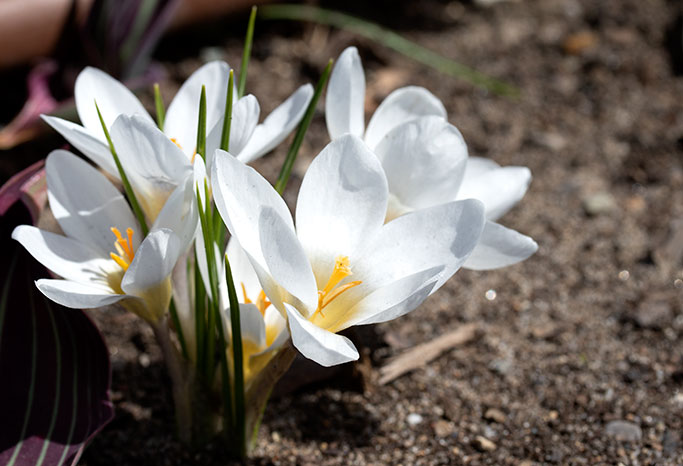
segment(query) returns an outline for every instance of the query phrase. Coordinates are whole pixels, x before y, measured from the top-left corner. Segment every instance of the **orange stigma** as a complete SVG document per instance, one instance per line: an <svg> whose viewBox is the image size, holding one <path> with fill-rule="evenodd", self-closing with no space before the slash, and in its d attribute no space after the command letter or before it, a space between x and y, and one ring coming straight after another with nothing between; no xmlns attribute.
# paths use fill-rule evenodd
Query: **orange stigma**
<svg viewBox="0 0 683 466"><path fill-rule="evenodd" d="M117 239L114 244L118 255L111 251L110 256L119 266L121 266L125 272L133 260L135 255L133 247L133 236L134 232L132 228L127 228L126 230L127 238L123 238L120 231L116 227L111 227L111 231L115 235Z"/></svg>

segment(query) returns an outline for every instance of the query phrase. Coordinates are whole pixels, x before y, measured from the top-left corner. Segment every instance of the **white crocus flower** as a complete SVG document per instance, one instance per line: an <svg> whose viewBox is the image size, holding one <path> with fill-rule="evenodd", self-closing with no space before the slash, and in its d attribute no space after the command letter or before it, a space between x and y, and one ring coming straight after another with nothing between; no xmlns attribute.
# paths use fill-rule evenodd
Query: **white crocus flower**
<svg viewBox="0 0 683 466"><path fill-rule="evenodd" d="M351 326L387 321L413 310L465 261L476 244L484 225L483 205L477 200L457 201L410 213L384 225L388 195L386 178L378 160L357 137L348 135L330 143L311 164L302 183L296 209L297 227L282 198L260 174L231 157L217 157L211 175L217 207L232 235L239 241L255 271L262 288L274 307L287 317L293 343L303 355L325 366L334 365L359 358L358 353L350 340L336 333Z"/></svg>
<svg viewBox="0 0 683 466"><path fill-rule="evenodd" d="M46 163L49 204L65 236L43 231L33 226L21 225L14 230L12 237L23 245L34 258L62 279L41 279L35 283L42 293L59 304L73 308L95 308L117 303L153 324L166 313L171 296L170 274L180 254L187 248L192 236L182 225L197 222L197 211L182 189L177 189L169 198L148 235L143 240L139 225L123 196L101 173L78 157L66 151L58 150L48 156Z"/></svg>
<svg viewBox="0 0 683 466"><path fill-rule="evenodd" d="M95 106L96 100L106 126L109 130L120 115L136 116L152 125L156 124L137 98L127 87L101 70L87 67L79 75L76 81L74 94L76 106L82 126L56 117L43 116L44 120L62 135L66 140L114 177L119 175L110 153ZM198 111L202 85L205 85L207 101L207 153L212 154L219 147L230 67L226 62L215 61L206 64L193 73L181 87L169 106L166 113L163 132L182 149L188 159L192 159L196 150ZM262 124L258 124L259 108L255 96L248 95L234 102L230 141L236 147L232 152L245 161L254 160L271 150L285 138L302 117L313 93L311 85L304 85L268 116Z"/></svg>
<svg viewBox="0 0 683 466"><path fill-rule="evenodd" d="M446 121L446 112L440 101L425 89L414 87L402 88L389 95L378 108L364 133L364 110L365 80L362 65L356 49L350 46L340 56L330 78L326 102L326 116L328 128L332 140L348 132L364 137L365 141L381 162L387 177L390 193L387 214L387 221L409 212L460 199L473 198L481 200L485 205L487 221L478 245L463 267L478 270L495 269L523 261L537 250L537 244L529 237L494 222L505 213L523 197L531 179L530 171L525 167L502 167L486 159L468 156L467 147L460 132Z"/></svg>

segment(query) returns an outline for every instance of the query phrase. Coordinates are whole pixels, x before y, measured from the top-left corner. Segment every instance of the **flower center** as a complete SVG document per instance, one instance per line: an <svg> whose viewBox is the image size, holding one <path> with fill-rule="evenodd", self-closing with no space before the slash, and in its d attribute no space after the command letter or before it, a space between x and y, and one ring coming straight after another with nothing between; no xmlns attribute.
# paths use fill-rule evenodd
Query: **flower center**
<svg viewBox="0 0 683 466"><path fill-rule="evenodd" d="M183 150L182 146L179 144L176 138L170 138L170 139L179 149ZM191 158L191 163L194 163L195 158L197 154L196 149L195 150Z"/></svg>
<svg viewBox="0 0 683 466"><path fill-rule="evenodd" d="M127 238L123 238L120 231L116 227L111 227L111 231L115 235L117 239L114 244L114 246L118 254L111 252L110 257L126 272L135 255L133 248L133 242L132 240L134 232L132 228L127 228L126 230Z"/></svg>
<svg viewBox="0 0 683 466"><path fill-rule="evenodd" d="M257 298L256 303L254 303L262 315L265 316L265 312L267 308L272 304L267 298L265 292L261 290ZM244 283L242 281L241 285L243 293L244 303L249 304L253 303L253 301L249 299L246 290Z"/></svg>
<svg viewBox="0 0 683 466"><path fill-rule="evenodd" d="M324 318L322 310L336 298L346 291L362 283L362 281L355 281L349 282L341 286L337 286L341 281L352 274L349 258L345 255L336 257L333 271L327 283L323 289L318 291L318 305L316 310L313 314L310 319L312 319L319 313Z"/></svg>

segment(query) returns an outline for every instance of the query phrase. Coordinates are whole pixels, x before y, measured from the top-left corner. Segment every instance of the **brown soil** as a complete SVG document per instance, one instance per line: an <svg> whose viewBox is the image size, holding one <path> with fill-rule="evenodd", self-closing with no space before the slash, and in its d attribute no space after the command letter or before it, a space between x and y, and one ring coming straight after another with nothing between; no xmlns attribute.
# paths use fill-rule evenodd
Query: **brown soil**
<svg viewBox="0 0 683 466"><path fill-rule="evenodd" d="M410 316L357 333L366 344L362 361L353 368L339 370L323 381L274 398L266 411L252 464L683 464L683 78L674 74L683 65L666 40L679 9L678 2L659 0L430 1L414 2L373 2L373 11L355 11L398 30L421 45L513 83L522 90L519 100L493 96L419 65L375 43L327 27L259 22L249 72L248 91L258 96L264 115L302 83L315 81L328 58L337 56L346 45L357 45L365 66L368 85L367 114L394 88L409 84L426 86L445 102L451 120L462 132L473 155L489 157L504 165L526 165L535 176L527 196L501 222L535 238L540 247L537 254L522 264L492 272L459 271L444 288ZM82 464L226 465L226 451L218 443L191 453L176 441L169 383L150 331L130 315L113 312L94 314L111 348L116 416L86 451ZM207 57L221 57L238 66L245 18L177 34L162 43L158 56L172 76L164 91L167 96ZM453 349L427 365L384 386L378 384L378 369L391 357L469 322L480 323L481 336L469 344ZM286 196L293 203L305 166L327 142L323 114L318 112L305 142ZM255 165L273 181L287 149L285 145ZM486 299L487 290L495 290L495 299ZM343 2L326 4L343 9Z"/></svg>

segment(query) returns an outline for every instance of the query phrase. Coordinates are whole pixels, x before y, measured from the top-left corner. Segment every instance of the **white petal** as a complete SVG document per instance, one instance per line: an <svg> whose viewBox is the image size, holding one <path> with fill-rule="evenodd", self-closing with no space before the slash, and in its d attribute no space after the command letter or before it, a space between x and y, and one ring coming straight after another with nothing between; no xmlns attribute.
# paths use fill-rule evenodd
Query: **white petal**
<svg viewBox="0 0 683 466"><path fill-rule="evenodd" d="M222 218L232 235L236 237L247 254L257 259L264 266L259 239L259 221L261 208L270 207L272 211L283 219L287 228L294 232L294 225L289 210L281 196L275 191L268 181L252 168L247 166L229 153L218 150L215 156L214 164L211 171L211 184L217 208Z"/></svg>
<svg viewBox="0 0 683 466"><path fill-rule="evenodd" d="M143 297L169 277L181 252L181 243L177 235L167 228L150 232L135 253L135 256L124 276L121 283L121 287L124 292L134 296Z"/></svg>
<svg viewBox="0 0 683 466"><path fill-rule="evenodd" d="M227 250L227 254L230 265L239 301L244 303L244 291L246 295L252 302L256 300L261 290L261 286L257 276L247 256L235 238L231 237L228 243Z"/></svg>
<svg viewBox="0 0 683 466"><path fill-rule="evenodd" d="M41 279L36 282L37 288L47 297L53 301L66 307L77 309L85 309L96 308L110 305L127 297L122 294L117 294L112 290L107 291L100 288L87 285L68 280L50 279Z"/></svg>
<svg viewBox="0 0 683 466"><path fill-rule="evenodd" d="M231 154L238 154L242 150L251 138L258 123L260 108L257 99L252 95L248 95L238 100L233 108L228 149ZM220 149L224 118L221 117L219 121L209 133L207 137L206 148L208 154L215 154L216 149ZM209 157L209 171L213 157Z"/></svg>
<svg viewBox="0 0 683 466"><path fill-rule="evenodd" d="M42 115L43 120L59 133L72 145L86 156L97 165L101 167L116 179L120 178L112 155L108 144L98 139L86 129L72 122L55 117Z"/></svg>
<svg viewBox="0 0 683 466"><path fill-rule="evenodd" d="M474 156L470 156L468 159L465 171L465 178L469 179L473 179L489 171L494 170L501 167L496 162L490 159L481 157Z"/></svg>
<svg viewBox="0 0 683 466"><path fill-rule="evenodd" d="M255 344L258 348L265 347L266 343L266 332L264 319L257 307L253 304L240 304L239 307L241 336L243 340L248 340ZM230 317L230 309L228 308L225 312L225 320L229 327Z"/></svg>
<svg viewBox="0 0 683 466"><path fill-rule="evenodd" d="M318 298L318 289L311 265L295 233L289 229L284 220L268 207L264 207L259 218L259 234L262 254L270 276L281 287L304 304L306 308L313 312L317 306ZM267 294L274 306L282 309L277 297ZM270 292L264 285L264 292Z"/></svg>
<svg viewBox="0 0 683 466"><path fill-rule="evenodd" d="M257 126L254 131L245 147L238 154L238 158L246 164L268 153L284 140L287 136L302 119L313 95L313 88L309 83L302 86L284 102L266 117L263 123Z"/></svg>
<svg viewBox="0 0 683 466"><path fill-rule="evenodd" d="M428 116L403 123L391 130L376 147L375 152L381 161L388 181L390 193L403 205L415 209L425 208L455 200L464 174L467 160L467 147L462 136L455 126L451 125L440 117Z"/></svg>
<svg viewBox="0 0 683 466"><path fill-rule="evenodd" d="M325 367L336 365L355 360L359 358L358 352L352 342L347 338L341 335L334 334L315 325L303 318L297 310L288 304L285 304L293 344L301 353L305 357L312 360Z"/></svg>
<svg viewBox="0 0 683 466"><path fill-rule="evenodd" d="M186 180L177 187L168 198L151 229L153 230L165 228L171 230L179 237L181 244L181 251L186 251L195 236L199 224L197 206L195 199L193 175L189 175Z"/></svg>
<svg viewBox="0 0 683 466"><path fill-rule="evenodd" d="M122 114L131 116L136 114L151 124L154 122L136 96L123 84L102 71L91 67L86 67L78 76L75 83L74 96L79 117L84 127L88 129L90 133L102 141L107 142L95 106L96 101L107 128L111 127L117 117Z"/></svg>
<svg viewBox="0 0 683 466"><path fill-rule="evenodd" d="M206 90L207 117L206 124L207 129L211 130L223 116L225 107L230 68L226 62L214 61L204 65L192 74L183 84L169 106L165 116L164 131L170 138L174 138L180 145L185 153L190 156L194 153L196 146L200 96L203 84Z"/></svg>
<svg viewBox="0 0 683 466"><path fill-rule="evenodd" d="M434 115L446 119L447 115L444 107L440 100L427 90L421 87L409 86L394 91L380 104L369 122L365 136L365 141L372 150L387 133L400 124L422 116Z"/></svg>
<svg viewBox="0 0 683 466"><path fill-rule="evenodd" d="M347 134L327 145L311 164L303 180L296 207L297 233L313 266L319 286L324 286L333 269L336 257L340 255L349 256L355 251L358 245L376 232L383 225L387 203L387 183L380 163L360 139L353 135Z"/></svg>
<svg viewBox="0 0 683 466"><path fill-rule="evenodd" d="M25 225L20 225L13 230L12 238L18 241L41 264L59 276L76 282L98 286L102 289L112 289L107 284L107 271L110 271L114 262L108 258L103 258L99 252L76 240L52 233L40 230L36 227Z"/></svg>
<svg viewBox="0 0 683 466"><path fill-rule="evenodd" d="M80 158L66 151L56 150L49 155L46 162L46 170L49 202L52 212L66 235L96 249L102 257L106 257L114 250L113 245L117 239L111 231L112 226L123 232L130 227L136 232L140 232L139 226L126 201L117 189L98 171ZM138 243L134 242L133 247L137 247Z"/></svg>
<svg viewBox="0 0 683 466"><path fill-rule="evenodd" d="M457 199L475 198L483 202L485 206L487 219L494 221L502 216L524 196L531 180L531 173L527 167L508 166L489 171L479 176L471 178L465 177L458 193Z"/></svg>
<svg viewBox="0 0 683 466"><path fill-rule="evenodd" d="M489 270L508 266L522 261L526 259L537 251L538 247L537 243L531 238L493 222L487 221L478 244L463 266L463 267L475 270Z"/></svg>
<svg viewBox="0 0 683 466"><path fill-rule="evenodd" d="M326 94L325 111L326 122L329 136L333 140L348 132L359 137L363 137L365 125L364 121L365 77L358 51L355 47L348 47L342 53L338 59L331 74Z"/></svg>
<svg viewBox="0 0 683 466"><path fill-rule="evenodd" d="M335 331L339 331L354 325L364 325L389 321L404 315L418 307L429 295L437 282L436 278L443 269L442 267L436 267L400 279L371 293L356 304L348 313L352 317Z"/></svg>
<svg viewBox="0 0 683 466"><path fill-rule="evenodd" d="M155 126L138 117L130 117L123 115L116 120L111 130L111 136L122 165L130 182L138 200L150 223L155 220L171 192L187 178L192 172L192 165L184 153Z"/></svg>
<svg viewBox="0 0 683 466"><path fill-rule="evenodd" d="M384 225L380 231L366 246L357 258L351 258L354 265L354 275L363 281L362 287L370 292L402 278L430 268L444 266L444 271L440 274L436 289L445 282L467 259L478 241L484 225L483 206L478 200L469 200L453 202L412 212L402 216Z"/></svg>

